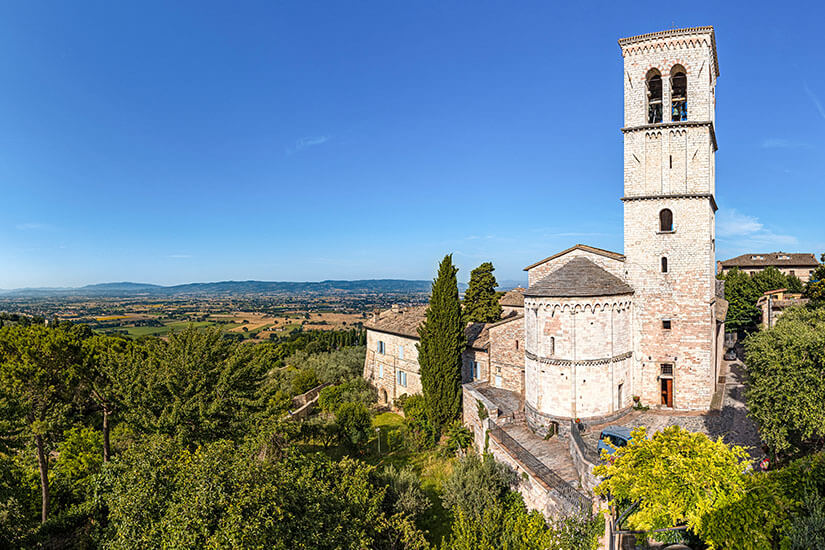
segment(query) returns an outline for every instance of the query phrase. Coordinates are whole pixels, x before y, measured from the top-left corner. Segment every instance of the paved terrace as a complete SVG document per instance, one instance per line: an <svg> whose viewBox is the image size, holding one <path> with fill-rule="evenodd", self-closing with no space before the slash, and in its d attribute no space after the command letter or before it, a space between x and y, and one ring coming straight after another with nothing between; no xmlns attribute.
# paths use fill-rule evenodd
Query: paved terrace
<svg viewBox="0 0 825 550"><path fill-rule="evenodd" d="M521 395L515 392L486 385L476 387L477 391L496 405L499 409L502 416L512 415L515 412L521 410L521 403L522 399Z"/></svg>
<svg viewBox="0 0 825 550"><path fill-rule="evenodd" d="M573 494L579 491L580 485L579 476L568 449L568 442L557 437L546 439L533 433L526 424L521 409L523 400L521 394L500 388L485 385L476 387L477 391L494 404L500 412L498 419L493 419L497 427L491 435L507 448L511 455L550 486L558 488L562 491L573 501L583 498L584 494ZM562 485L569 485L573 493L566 489ZM497 433L498 429L504 432L503 436Z"/></svg>
<svg viewBox="0 0 825 550"><path fill-rule="evenodd" d="M579 476L568 450L568 445L566 441L561 441L559 437L553 437L547 440L534 434L524 423L512 423L501 428L514 439L534 457L560 477L575 488L579 488Z"/></svg>
<svg viewBox="0 0 825 550"><path fill-rule="evenodd" d="M632 428L643 426L647 428L649 434L677 424L690 431L704 433L713 438L721 437L725 443L742 446L746 449L754 460L758 460L764 456L761 447L762 443L755 425L747 416L744 392L744 378L746 369L742 363L737 361L728 362L724 361L721 374L724 379L723 391L717 400L717 409L706 413L692 413L664 411L660 410L639 411L635 410L618 420L599 425L589 426L587 432L581 435L589 451L595 452L599 434L604 427L612 425L626 426Z"/></svg>

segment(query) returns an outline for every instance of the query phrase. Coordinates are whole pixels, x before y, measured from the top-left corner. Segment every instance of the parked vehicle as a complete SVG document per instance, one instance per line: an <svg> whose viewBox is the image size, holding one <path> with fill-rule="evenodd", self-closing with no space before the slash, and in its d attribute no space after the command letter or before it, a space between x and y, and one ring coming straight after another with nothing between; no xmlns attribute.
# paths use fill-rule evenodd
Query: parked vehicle
<svg viewBox="0 0 825 550"><path fill-rule="evenodd" d="M631 433L631 428L620 426L611 426L602 430L599 437L599 441L597 447L597 451L601 456L601 451L602 449L606 450L608 454L613 454L615 449L608 444L608 440L614 447L622 447L626 446L628 442L632 440Z"/></svg>
<svg viewBox="0 0 825 550"><path fill-rule="evenodd" d="M738 358L736 353L734 349L729 349L724 355L724 359L730 361L737 360Z"/></svg>

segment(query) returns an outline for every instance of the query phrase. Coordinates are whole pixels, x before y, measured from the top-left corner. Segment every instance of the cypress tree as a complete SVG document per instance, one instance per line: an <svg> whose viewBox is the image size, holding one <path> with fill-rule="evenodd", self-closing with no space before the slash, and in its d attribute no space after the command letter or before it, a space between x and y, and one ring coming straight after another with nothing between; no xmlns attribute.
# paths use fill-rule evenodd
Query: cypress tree
<svg viewBox="0 0 825 550"><path fill-rule="evenodd" d="M502 309L495 289L497 282L493 274L494 268L492 262L484 262L472 271L468 288L464 297L464 317L466 322L475 322L486 323L495 322L501 319Z"/></svg>
<svg viewBox="0 0 825 550"><path fill-rule="evenodd" d="M432 285L432 292L424 323L418 329L420 340L418 347L421 382L428 418L437 432L459 416L461 409L461 355L465 348L466 342L459 298L456 275L457 269L452 263L452 255L446 255L440 264L437 276Z"/></svg>

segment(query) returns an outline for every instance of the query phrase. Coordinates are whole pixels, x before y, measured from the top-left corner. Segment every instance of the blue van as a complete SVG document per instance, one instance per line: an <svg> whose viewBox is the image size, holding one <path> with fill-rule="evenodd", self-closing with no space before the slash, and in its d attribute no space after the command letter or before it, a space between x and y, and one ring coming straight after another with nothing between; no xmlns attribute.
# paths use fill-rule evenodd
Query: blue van
<svg viewBox="0 0 825 550"><path fill-rule="evenodd" d="M608 454L614 454L614 449L607 443L608 439L615 447L622 447L626 446L628 442L632 440L631 435L631 428L620 426L611 426L602 430L597 447L597 451L601 456L601 451L602 449L606 450Z"/></svg>

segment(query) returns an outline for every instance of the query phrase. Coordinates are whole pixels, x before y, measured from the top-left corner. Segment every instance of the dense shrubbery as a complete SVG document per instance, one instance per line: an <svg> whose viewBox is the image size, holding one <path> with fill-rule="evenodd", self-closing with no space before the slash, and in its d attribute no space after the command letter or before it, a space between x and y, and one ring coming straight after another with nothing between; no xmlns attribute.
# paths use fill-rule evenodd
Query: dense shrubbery
<svg viewBox="0 0 825 550"><path fill-rule="evenodd" d="M361 399L361 403L340 415L334 431L355 446L370 435L372 426L362 382L348 382L360 373L364 349L351 348L314 355L302 352L290 357L290 367L278 367L278 361L265 346L246 346L224 338L219 329L189 329L170 335L166 341L150 337L137 341L107 336L93 336L88 327L63 324L57 327L16 323L0 329L0 547L36 546L97 547L105 542L111 548L150 547L233 547L256 541L267 546L289 548L301 543L296 537L313 536L314 525L322 525L331 547L346 546L350 536L381 548L409 538L413 548L421 535L403 517L382 516L383 489L369 468L359 464L305 459L286 449L298 438L298 426L267 431L290 406L292 396L323 381L343 382L342 399ZM291 534L270 530L272 519L282 512L272 506L299 511L305 507L316 512L294 517ZM344 533L337 526L352 510L352 525L372 519L376 524ZM285 499L265 507L256 500L261 487ZM266 432L266 440L247 437ZM318 509L312 498L327 506ZM360 487L363 498L352 491Z"/></svg>
<svg viewBox="0 0 825 550"><path fill-rule="evenodd" d="M778 321L775 327L750 336L746 342L746 362L748 366L747 395L749 414L758 424L762 438L772 451L793 456L801 453L825 449L825 408L822 403L825 398L825 308L788 310Z"/></svg>
<svg viewBox="0 0 825 550"><path fill-rule="evenodd" d="M756 330L761 318L761 312L756 306L757 299L765 292L785 288L792 292L803 292L803 285L799 278L794 275L785 275L774 267L769 267L751 276L735 267L726 274L717 277L725 282L725 299L729 302L729 307L726 320L726 329L730 331L752 332Z"/></svg>
<svg viewBox="0 0 825 550"><path fill-rule="evenodd" d="M739 447L730 448L721 441L713 441L703 434L691 433L673 425L647 439L643 429L636 431L630 444L615 451L612 463L597 467L594 473L605 478L597 491L610 495L614 504L640 502L639 508L628 517L626 526L644 531L684 524L711 549L736 548L750 548L757 550L784 548L803 534L825 536L824 526L811 516L802 504L807 501L815 512L818 498L825 494L825 454L816 454L793 462L782 468L767 472L753 472L748 469L747 454Z"/></svg>
<svg viewBox="0 0 825 550"><path fill-rule="evenodd" d="M283 335L271 334L271 341L262 344L276 366L282 366L288 363L287 358L299 352L304 352L309 355L334 351L350 347L364 346L366 342L366 332L362 327L342 330L307 330L295 329Z"/></svg>
<svg viewBox="0 0 825 550"><path fill-rule="evenodd" d="M444 485L442 498L445 505L453 511L454 517L451 534L442 546L442 550L496 550L500 549L517 550L595 550L598 546L598 537L604 532L603 518L586 516L565 519L548 524L540 512L527 510L520 494L511 490L517 484L517 477L514 472L488 455L481 457L472 454L458 460L452 474Z"/></svg>

